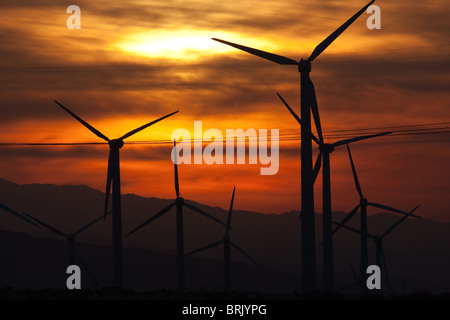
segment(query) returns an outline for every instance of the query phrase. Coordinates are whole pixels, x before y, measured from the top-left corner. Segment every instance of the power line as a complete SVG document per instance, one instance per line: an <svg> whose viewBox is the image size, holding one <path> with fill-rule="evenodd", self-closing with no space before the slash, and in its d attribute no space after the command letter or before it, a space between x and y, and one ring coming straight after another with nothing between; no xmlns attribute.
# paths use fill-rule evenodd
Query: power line
<svg viewBox="0 0 450 320"><path fill-rule="evenodd" d="M441 123L437 123L417 124L408 125L394 126L374 127L369 128L351 129L330 130L324 131L324 133L327 132L343 132L352 131L371 130L390 129L404 128L413 127L433 126L442 125L449 125L450 123L450 122L439 122Z"/></svg>
<svg viewBox="0 0 450 320"><path fill-rule="evenodd" d="M374 130L400 128L408 128L408 129L394 130L389 130L393 133L389 136L404 136L419 135L442 134L446 134L450 133L450 126L441 126L444 124L450 124L450 122L444 122L442 123L430 124L397 126L359 129L334 130L329 132L334 134L328 134L324 131L324 139L344 139L358 136L381 133L381 131L376 131ZM96 145L106 145L108 142L89 142L67 143L31 143L9 142L0 143L0 147L29 146L33 147L52 146L73 146ZM221 142L219 141L225 142L233 140L239 142L253 142L258 140L261 141L261 137L254 136L237 137L227 137L211 141L200 139L192 139L184 140L183 142L193 143L198 142L204 143ZM143 145L172 144L174 141L161 139L159 140L130 141L126 144ZM279 142L294 141L300 141L300 135L297 131L296 133L288 133L280 134L276 136ZM439 124L439 127L410 129L413 127L435 126Z"/></svg>
<svg viewBox="0 0 450 320"><path fill-rule="evenodd" d="M118 71L116 69L123 69L120 71L140 72L148 71L148 69L167 69L180 68L187 69L203 67L223 69L234 68L259 68L263 66L259 63L253 65L247 63L258 60L241 60L231 64L204 63L194 64L176 64L154 65L144 65L116 64L106 65L54 66L30 67L0 67L0 72L31 72L45 73L78 72ZM414 56L408 57L402 56L400 60L411 60L449 56L450 56L450 53L444 53L446 54ZM389 61L393 59L382 57L369 57L364 59L357 59L356 62L361 61ZM383 50L378 51L367 51L327 54L327 56L347 55L363 53L378 52L382 52ZM323 61L320 63L334 63L351 62L347 60L336 61ZM436 47L450 46L450 45L440 45ZM266 64L266 66L277 66L270 64ZM111 68L113 70L107 70L107 68ZM386 50L387 52L392 50ZM246 65L240 65L244 63Z"/></svg>

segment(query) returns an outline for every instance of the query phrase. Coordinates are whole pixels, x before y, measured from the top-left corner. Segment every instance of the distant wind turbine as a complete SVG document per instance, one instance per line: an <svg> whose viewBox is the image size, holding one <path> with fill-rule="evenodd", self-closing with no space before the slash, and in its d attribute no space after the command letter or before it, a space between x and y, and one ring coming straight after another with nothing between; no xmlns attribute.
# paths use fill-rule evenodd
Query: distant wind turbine
<svg viewBox="0 0 450 320"><path fill-rule="evenodd" d="M68 234L54 227L31 215L24 212L23 214L27 216L30 219L54 233L65 238L67 242L68 246L68 264L71 265L75 264L75 258L77 258L81 264L91 276L95 283L96 279L95 277L84 261L75 249L74 247L76 238L78 235L99 221L105 218L105 215L100 216L77 230L76 232ZM105 214L108 215L113 211L110 211Z"/></svg>
<svg viewBox="0 0 450 320"><path fill-rule="evenodd" d="M119 138L111 140L67 108L57 101L55 101L57 104L83 125L96 135L107 142L108 142L110 148L107 173L106 192L104 213L106 216L112 184L112 235L113 257L113 285L118 288L123 288L123 270L122 235L121 210L121 191L119 150L123 147L125 139L158 122L178 112L176 111L146 124L127 133Z"/></svg>
<svg viewBox="0 0 450 320"><path fill-rule="evenodd" d="M69 265L74 264L75 260L75 256L79 257L74 247L76 238L79 234L87 229L105 217L104 215L101 216L92 221L80 228L74 233L66 233L52 226L33 216L27 213L23 212L23 214L40 225L44 227L50 231L56 234L65 238L68 244L68 261ZM109 215L111 211L106 214Z"/></svg>
<svg viewBox="0 0 450 320"><path fill-rule="evenodd" d="M400 224L407 218L416 210L419 208L419 205L398 220L386 230L383 234L379 235L374 235L367 233L368 237L373 239L375 243L376 247L376 253L375 257L376 265L379 266L382 272L385 271L386 281L391 292L393 292L389 279L388 271L387 266L385 254L383 247L383 239L395 229ZM343 224L342 227L361 235L361 231ZM340 224L338 223L333 221L334 224Z"/></svg>
<svg viewBox="0 0 450 320"><path fill-rule="evenodd" d="M231 246L233 247L251 261L259 267L261 266L252 258L241 248L236 244L231 241L229 234L231 226L231 218L235 193L235 187L234 187L230 205L226 227L226 231L225 235L222 240L215 242L193 251L187 254L188 255L194 254L211 248L215 247L223 242L224 248L224 282L223 286L225 291L229 292L232 284L231 277Z"/></svg>
<svg viewBox="0 0 450 320"><path fill-rule="evenodd" d="M375 1L372 0L318 45L307 59L298 61L289 58L230 42L215 38L211 38L214 40L282 65L296 65L301 75L300 89L301 118L303 122L301 130L301 186L302 242L302 283L304 292L314 292L317 288L316 255L314 212L313 171L312 162L311 123L311 110L313 115L316 128L320 139L322 140L322 133L314 85L310 78L311 66L311 62L316 58L369 7Z"/></svg>
<svg viewBox="0 0 450 320"><path fill-rule="evenodd" d="M404 215L408 215L409 214L401 210L377 203L369 202L363 195L356 171L348 144L347 143L347 148L352 170L354 180L356 188L360 198L359 204L343 219L333 231L333 235L337 231L349 221L357 212L359 208L361 209L360 216L361 251L361 258L360 271L361 279L364 283L366 276L366 272L368 265L368 251L367 236L368 238L367 229L367 207L370 206L396 213ZM412 214L412 211L409 215L413 217L422 218Z"/></svg>
<svg viewBox="0 0 450 320"><path fill-rule="evenodd" d="M323 164L322 175L323 181L322 185L323 189L323 213L322 217L323 221L323 268L324 290L328 292L334 292L334 276L333 253L332 226L331 190L330 167L330 155L334 150L334 148L340 146L354 142L385 135L392 133L393 132L387 132L376 134L361 136L343 140L332 143L325 143L322 136L316 137L311 131L310 133L311 138L318 144L320 153L317 158L314 168L314 180L315 182L321 167L322 159L323 157ZM278 96L299 124L302 125L303 122L284 99L277 93Z"/></svg>
<svg viewBox="0 0 450 320"><path fill-rule="evenodd" d="M211 215L191 204L185 202L184 198L180 197L178 176L176 143L174 140L174 148L173 155L175 183L176 199L170 204L148 219L128 233L127 236L132 234L148 224L152 222L166 213L174 206L176 206L177 244L177 291L185 291L184 249L183 220L182 207L184 206L220 224L225 225L225 224Z"/></svg>

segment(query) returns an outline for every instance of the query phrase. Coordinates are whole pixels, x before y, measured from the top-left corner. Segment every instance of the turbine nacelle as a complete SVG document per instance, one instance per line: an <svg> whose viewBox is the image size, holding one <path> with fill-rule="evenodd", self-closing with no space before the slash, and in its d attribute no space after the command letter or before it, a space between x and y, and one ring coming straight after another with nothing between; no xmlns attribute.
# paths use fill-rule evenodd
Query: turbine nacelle
<svg viewBox="0 0 450 320"><path fill-rule="evenodd" d="M115 139L108 141L108 143L110 147L110 149L119 149L123 147L124 145L123 139L118 138L120 139Z"/></svg>
<svg viewBox="0 0 450 320"><path fill-rule="evenodd" d="M311 62L308 60L301 59L298 63L298 69L300 73L307 72L311 72Z"/></svg>
<svg viewBox="0 0 450 320"><path fill-rule="evenodd" d="M325 143L321 144L320 143L319 148L320 152L324 153L328 153L329 154L333 152L335 147L334 146L333 144Z"/></svg>
<svg viewBox="0 0 450 320"><path fill-rule="evenodd" d="M360 206L363 207L367 207L368 205L368 200L365 198L361 198L360 201Z"/></svg>
<svg viewBox="0 0 450 320"><path fill-rule="evenodd" d="M184 198L180 197L177 197L175 200L175 204L176 206L180 206L183 205L184 202Z"/></svg>

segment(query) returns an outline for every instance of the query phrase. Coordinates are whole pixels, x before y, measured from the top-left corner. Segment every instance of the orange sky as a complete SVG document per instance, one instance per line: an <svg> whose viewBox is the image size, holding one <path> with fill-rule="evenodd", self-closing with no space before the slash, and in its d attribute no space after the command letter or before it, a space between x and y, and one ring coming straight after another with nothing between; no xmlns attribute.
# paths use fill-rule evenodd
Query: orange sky
<svg viewBox="0 0 450 320"><path fill-rule="evenodd" d="M145 123L176 110L181 112L131 137L132 141L161 139L168 140L175 129L185 128L193 133L194 120L203 120L203 129L216 128L225 133L225 129L279 129L281 135L299 133L298 124L275 96L279 91L295 110L299 109L299 75L294 66L280 66L215 42L209 38L216 37L281 54L297 60L308 57L316 45L366 3L359 1L222 1L218 3L203 1L94 1L76 1L81 10L81 30L68 30L66 7L73 3L50 0L26 1L7 1L0 3L0 75L0 119L2 130L1 142L97 142L101 141L52 102L57 99L110 138L117 137ZM311 77L315 84L323 131L449 122L449 67L448 18L443 9L445 0L414 5L405 1L376 1L382 12L382 30L370 30L365 26L369 14L364 14L313 63ZM369 200L408 210L421 203L420 214L430 219L449 221L450 195L449 150L450 135L390 136L351 145L363 192ZM227 207L233 186L237 187L236 208L274 214L300 209L300 141L280 141L280 161L278 174L271 176L260 176L261 165L180 165L181 196L213 206ZM87 145L68 147L0 147L0 177L18 183L86 184L102 191L105 187L108 146ZM122 192L162 198L174 197L172 164L170 160L171 145L130 145L121 150ZM345 148L331 154L333 210L351 210L358 201ZM316 187L316 211L321 212L321 182L319 177Z"/></svg>

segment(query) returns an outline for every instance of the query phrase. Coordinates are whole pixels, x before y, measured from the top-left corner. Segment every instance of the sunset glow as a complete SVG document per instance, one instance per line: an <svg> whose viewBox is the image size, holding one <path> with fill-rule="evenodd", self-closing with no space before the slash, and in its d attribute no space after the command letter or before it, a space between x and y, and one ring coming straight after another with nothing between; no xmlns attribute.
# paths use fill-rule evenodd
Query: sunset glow
<svg viewBox="0 0 450 320"><path fill-rule="evenodd" d="M239 191L238 209L276 214L300 209L300 126L278 99L276 92L281 93L295 111L299 112L299 74L296 66L281 66L212 40L215 37L296 59L308 57L317 45L361 6L361 1L352 0L339 5L333 2L302 1L266 1L263 6L250 1L212 3L203 1L172 1L168 4L155 1L112 2L108 1L89 2L84 0L77 3L82 10L81 30L69 30L66 26L67 13L63 4L49 1L37 1L27 5L10 1L2 7L0 56L1 143L96 143L102 141L56 105L53 100L58 100L111 139L171 112L181 110L177 114L127 139L121 153L122 191L148 197L174 198L170 140L173 130L184 128L193 134L194 121L203 121L203 132L211 127L225 133L226 129L280 129L280 167L276 176L259 175L260 164L180 165L183 195L212 206L227 207L229 193L235 185ZM395 127L441 123L448 128L449 71L448 19L439 6L430 4L410 5L382 2L382 26L380 30L367 30L365 13L312 64L311 78L314 82L326 142L333 142L373 128ZM411 135L399 134L354 144L352 149L365 194L406 210L420 203L420 214L431 219L449 221L449 133ZM108 154L108 145L65 146L1 146L0 177L18 183L84 184L104 192ZM331 157L333 210L349 211L357 198L345 147L336 148ZM322 212L320 175L316 185L316 212ZM314 162L319 149L313 144ZM419 17L436 17L431 21Z"/></svg>

